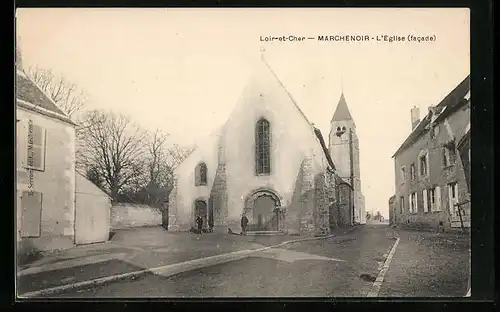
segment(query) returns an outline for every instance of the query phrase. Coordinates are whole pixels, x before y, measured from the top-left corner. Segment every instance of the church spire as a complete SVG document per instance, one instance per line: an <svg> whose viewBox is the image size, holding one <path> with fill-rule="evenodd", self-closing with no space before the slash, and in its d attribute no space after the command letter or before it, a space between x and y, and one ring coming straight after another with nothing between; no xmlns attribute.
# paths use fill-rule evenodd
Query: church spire
<svg viewBox="0 0 500 312"><path fill-rule="evenodd" d="M352 120L352 117L348 108L343 92L342 91L341 96L336 109L333 116L332 121L337 121Z"/></svg>

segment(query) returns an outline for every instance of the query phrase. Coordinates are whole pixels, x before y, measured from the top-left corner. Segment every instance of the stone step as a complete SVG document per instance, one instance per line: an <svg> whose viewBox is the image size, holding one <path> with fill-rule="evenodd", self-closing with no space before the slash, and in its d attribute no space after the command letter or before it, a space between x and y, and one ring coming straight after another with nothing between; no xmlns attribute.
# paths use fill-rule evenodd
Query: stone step
<svg viewBox="0 0 500 312"><path fill-rule="evenodd" d="M286 233L281 231L247 231L246 235L256 235L254 236L261 235L286 235Z"/></svg>

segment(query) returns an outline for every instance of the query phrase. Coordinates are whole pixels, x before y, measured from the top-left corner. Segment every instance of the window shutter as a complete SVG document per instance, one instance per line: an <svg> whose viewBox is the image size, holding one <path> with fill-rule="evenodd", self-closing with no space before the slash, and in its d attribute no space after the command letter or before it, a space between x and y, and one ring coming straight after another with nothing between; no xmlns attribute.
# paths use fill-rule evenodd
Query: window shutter
<svg viewBox="0 0 500 312"><path fill-rule="evenodd" d="M409 198L409 202L408 200L409 204L409 210L408 208L409 213L412 213L413 211L413 207L412 196L410 193Z"/></svg>
<svg viewBox="0 0 500 312"><path fill-rule="evenodd" d="M31 168L37 170L44 170L45 162L45 153L46 133L46 129L43 128L37 125L32 124L31 130L29 123L26 127L26 147L25 164ZM30 156L33 159L29 160ZM31 138L32 142L29 142Z"/></svg>
<svg viewBox="0 0 500 312"><path fill-rule="evenodd" d="M441 209L441 190L439 186L436 186L435 191L435 209L436 211L440 211Z"/></svg>
<svg viewBox="0 0 500 312"><path fill-rule="evenodd" d="M418 212L418 192L413 193L415 194L415 202L414 211L415 213Z"/></svg>
<svg viewBox="0 0 500 312"><path fill-rule="evenodd" d="M17 129L18 133L16 134L17 138L17 147L16 154L18 155L17 159L18 163L17 166L21 168L24 168L27 164L27 139L28 138L26 128L27 130L27 125L25 121L26 120L22 120L18 122L18 125Z"/></svg>
<svg viewBox="0 0 500 312"><path fill-rule="evenodd" d="M428 212L428 196L427 189L424 189L422 193L423 195L423 206L424 212Z"/></svg>

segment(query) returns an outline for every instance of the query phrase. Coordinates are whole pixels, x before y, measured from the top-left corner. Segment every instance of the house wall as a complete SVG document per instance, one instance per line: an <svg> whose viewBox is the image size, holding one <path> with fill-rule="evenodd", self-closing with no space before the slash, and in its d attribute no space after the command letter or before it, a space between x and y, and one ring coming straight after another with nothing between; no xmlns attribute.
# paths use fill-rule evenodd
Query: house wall
<svg viewBox="0 0 500 312"><path fill-rule="evenodd" d="M221 225L239 231L241 215L245 209L246 200L254 191L264 189L271 191L280 199L281 205L286 211L285 222L286 230L300 232L314 231L314 210L315 204L314 193L315 176L326 171L327 162L313 128L291 101L288 95L268 69L264 68L261 72L262 76L246 87L238 103L221 131L210 136L201 142L200 147L176 170L177 184L170 200L176 213L175 218L178 227L187 228L195 224L193 210L195 200L200 198L208 201L210 197L218 199L224 207L221 213ZM255 125L262 116L270 122L271 140L271 175L255 175ZM197 163L203 160L208 164L208 186L194 187L194 169ZM211 193L214 182L218 191ZM218 171L217 179L213 176Z"/></svg>
<svg viewBox="0 0 500 312"><path fill-rule="evenodd" d="M87 244L107 241L109 238L111 201L110 197L82 175L78 173L76 175L76 198L75 237L76 244Z"/></svg>
<svg viewBox="0 0 500 312"><path fill-rule="evenodd" d="M18 107L17 112L16 136L17 198L17 229L18 253L42 251L47 250L68 248L74 245L75 195L75 130L73 126L65 122L35 113ZM25 168L28 143L28 123L30 119L37 125L46 129L45 158L45 166L43 171L32 170L30 180L30 172ZM31 227L39 227L39 233L26 237L22 237L22 231L23 217L27 217L29 211L23 210L21 197L24 191L40 192L42 203L38 224L29 223Z"/></svg>
<svg viewBox="0 0 500 312"><path fill-rule="evenodd" d="M395 223L396 206L395 197L396 196L392 196L389 200L389 222L391 225Z"/></svg>
<svg viewBox="0 0 500 312"><path fill-rule="evenodd" d="M162 214L160 210L155 208L150 207L146 205L140 205L125 203L119 203L111 206L111 229L117 229L148 226L157 226L162 224Z"/></svg>
<svg viewBox="0 0 500 312"><path fill-rule="evenodd" d="M470 114L469 105L460 109L435 126L434 137L431 137L431 131L428 131L419 138L414 144L399 154L395 158L395 170L396 194L395 198L396 214L395 213L396 223L410 227L428 228L433 229L438 227L441 221L444 228L451 229L451 216L448 203L449 196L447 187L447 183L458 182L458 201L463 203L468 197L468 195L463 166L460 160L458 151L455 152L457 156L454 165L445 168L443 164L442 148L445 143L460 135L470 119ZM441 211L437 212L431 212L430 206L428 212L424 212L422 191L429 188L439 186L441 190L441 198L440 203ZM421 178L418 173L418 154L423 150L428 150L428 155L429 171L427 177ZM417 212L410 214L409 209L408 197L411 192L417 192ZM415 181L410 181L410 166L413 162L416 166L417 174ZM404 195L405 203L405 210L402 214L400 210L400 197ZM400 171L402 164L406 169L406 178L403 184ZM468 210L468 204L464 208Z"/></svg>

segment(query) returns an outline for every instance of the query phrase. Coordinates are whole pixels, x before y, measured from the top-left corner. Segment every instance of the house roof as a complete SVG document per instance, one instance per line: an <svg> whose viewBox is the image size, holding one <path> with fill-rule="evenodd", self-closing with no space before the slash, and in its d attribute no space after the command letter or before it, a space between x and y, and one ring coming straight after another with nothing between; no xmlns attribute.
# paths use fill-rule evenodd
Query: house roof
<svg viewBox="0 0 500 312"><path fill-rule="evenodd" d="M458 148L462 148L461 147L470 137L470 121L465 128L463 133L459 139L457 145Z"/></svg>
<svg viewBox="0 0 500 312"><path fill-rule="evenodd" d="M468 104L467 98L470 91L470 74L465 79L452 90L438 105L429 107L429 113L424 117L407 138L394 154L392 158L410 146L429 130L429 125L438 123L439 122L453 113L458 109Z"/></svg>
<svg viewBox="0 0 500 312"><path fill-rule="evenodd" d="M47 112L52 116L50 117L55 117L64 121L74 124L64 112L58 108L54 102L23 72L18 70L16 74L16 97L23 107L37 112ZM33 105L22 105L23 102L28 103Z"/></svg>
<svg viewBox="0 0 500 312"><path fill-rule="evenodd" d="M342 93L338 103L336 109L332 118L332 121L338 121L351 120L353 119L348 108L345 98L343 93Z"/></svg>

